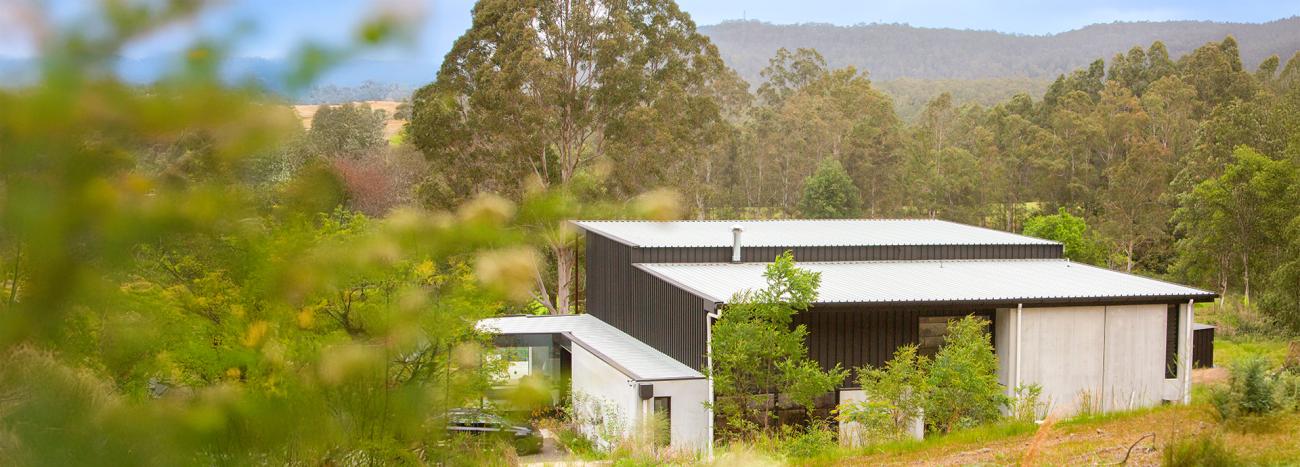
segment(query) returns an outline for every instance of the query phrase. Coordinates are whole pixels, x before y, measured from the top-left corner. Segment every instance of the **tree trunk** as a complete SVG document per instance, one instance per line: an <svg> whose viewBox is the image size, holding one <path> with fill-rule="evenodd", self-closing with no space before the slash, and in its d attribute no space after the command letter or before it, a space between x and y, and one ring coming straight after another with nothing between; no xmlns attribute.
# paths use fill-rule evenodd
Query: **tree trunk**
<svg viewBox="0 0 1300 467"><path fill-rule="evenodd" d="M1243 271L1243 278L1244 298L1246 303L1249 304L1250 300L1250 281L1249 258L1249 254L1242 253Z"/></svg>
<svg viewBox="0 0 1300 467"><path fill-rule="evenodd" d="M561 243L555 243L551 247L556 260L556 287L554 297L554 306L552 310L554 314L571 314L576 311L572 301L576 287L576 275L574 271L576 265L576 256L573 245Z"/></svg>
<svg viewBox="0 0 1300 467"><path fill-rule="evenodd" d="M1134 242L1129 241L1127 245L1125 250L1126 264L1126 273L1131 273L1133 268Z"/></svg>
<svg viewBox="0 0 1300 467"><path fill-rule="evenodd" d="M1219 273L1220 286L1221 294L1220 292L1221 299L1216 301L1218 310L1222 312L1224 300L1228 295L1228 288L1229 284L1228 273L1228 263L1231 261L1226 257L1220 254L1219 259L1220 264Z"/></svg>
<svg viewBox="0 0 1300 467"><path fill-rule="evenodd" d="M14 241L15 249L12 273L9 284L10 288L10 292L7 303L7 308L12 309L17 301L17 294L19 286L20 265L22 258L22 246L20 242Z"/></svg>

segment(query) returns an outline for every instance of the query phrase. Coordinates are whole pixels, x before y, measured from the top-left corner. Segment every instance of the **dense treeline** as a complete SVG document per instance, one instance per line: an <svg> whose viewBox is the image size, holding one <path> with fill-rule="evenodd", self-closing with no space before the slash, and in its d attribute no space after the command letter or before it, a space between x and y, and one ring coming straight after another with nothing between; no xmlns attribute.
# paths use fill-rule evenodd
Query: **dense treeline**
<svg viewBox="0 0 1300 467"><path fill-rule="evenodd" d="M527 176L564 186L580 186L588 199L613 200L665 186L681 194L694 218L821 216L938 217L1020 233L1035 215L1078 217L1086 227L1085 261L1189 281L1229 294L1267 297L1275 312L1298 308L1287 282L1297 280L1288 250L1296 231L1296 164L1300 156L1296 116L1300 106L1300 54L1284 62L1274 55L1248 70L1233 36L1205 44L1176 60L1160 40L1058 76L1040 97L1021 93L990 106L957 103L948 92L932 97L910 123L899 118L894 102L856 67L833 67L817 49L777 50L751 86L719 63L718 53L670 3L646 2L638 14L663 14L674 35L650 36L663 41L652 55L637 47L649 41L563 49L572 55L559 66L515 58L552 53L532 42L504 42L493 47L476 36L491 31L493 40L527 36L532 25L494 14L496 1L477 6L474 26L448 56L437 82L416 92L408 138L430 158L435 176L456 186L424 199L452 203L480 189L509 193ZM544 36L579 43L606 26L598 21L591 31L568 29ZM551 249L567 271L566 238ZM519 34L500 36L505 25ZM565 298L572 284L558 284Z"/></svg>
<svg viewBox="0 0 1300 467"><path fill-rule="evenodd" d="M1049 78L1004 77L1000 78L965 79L934 79L900 78L887 80L873 79L873 84L890 97L894 102L895 110L900 118L910 123L915 121L930 101L936 96L946 93L950 94L955 105L959 106L968 103L990 106L1006 101L1018 94L1042 95L1053 80Z"/></svg>

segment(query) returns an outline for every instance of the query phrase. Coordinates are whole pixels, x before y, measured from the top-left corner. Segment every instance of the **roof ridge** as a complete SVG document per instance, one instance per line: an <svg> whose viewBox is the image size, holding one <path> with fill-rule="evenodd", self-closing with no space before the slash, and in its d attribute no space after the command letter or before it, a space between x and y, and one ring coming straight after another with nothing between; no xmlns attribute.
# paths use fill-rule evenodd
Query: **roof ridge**
<svg viewBox="0 0 1300 467"><path fill-rule="evenodd" d="M864 219L789 219L656 221L650 220L573 220L568 223L577 229L601 236L629 246L648 248L680 248L733 247L733 239L728 226L735 225L746 227L744 246L793 248L814 247L892 247L915 246L957 247L1012 246L1061 246L1061 242L935 218L896 218Z"/></svg>

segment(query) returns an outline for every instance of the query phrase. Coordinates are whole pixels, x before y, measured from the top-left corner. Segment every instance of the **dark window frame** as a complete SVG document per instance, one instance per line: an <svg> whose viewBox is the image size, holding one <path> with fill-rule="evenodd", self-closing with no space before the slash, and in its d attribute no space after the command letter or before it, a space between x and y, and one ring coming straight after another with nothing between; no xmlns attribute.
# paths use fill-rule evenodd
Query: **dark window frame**
<svg viewBox="0 0 1300 467"><path fill-rule="evenodd" d="M660 411L660 403L662 403L664 418L669 425L665 431L667 435L663 442L664 446L671 444L672 433L671 402L671 396L657 396L652 398L652 413L657 415Z"/></svg>
<svg viewBox="0 0 1300 467"><path fill-rule="evenodd" d="M1179 304L1169 304L1167 308L1166 339L1164 379L1177 379L1179 362L1178 363L1179 334L1181 326L1181 319L1180 315Z"/></svg>

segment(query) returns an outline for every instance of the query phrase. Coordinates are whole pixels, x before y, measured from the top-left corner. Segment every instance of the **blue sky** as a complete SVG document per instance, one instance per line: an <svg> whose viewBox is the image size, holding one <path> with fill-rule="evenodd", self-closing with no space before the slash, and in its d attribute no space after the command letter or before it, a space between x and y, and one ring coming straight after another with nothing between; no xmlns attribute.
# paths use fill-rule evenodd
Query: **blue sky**
<svg viewBox="0 0 1300 467"><path fill-rule="evenodd" d="M862 23L908 23L915 26L989 30L1023 34L1052 34L1100 22L1125 21L1204 20L1243 22L1263 22L1300 14L1300 0L1184 1L1154 0L1031 1L925 0L751 0L747 1L679 0L679 4L700 24L711 24L730 19L753 19L776 23L820 22L847 25ZM330 42L345 42L357 21L381 9L396 11L420 25L418 34L405 43L371 53L373 58L398 58L438 63L454 41L469 25L473 0L316 0L227 0L188 24L162 31L128 50L130 56L154 55L177 49L197 35L241 38L236 42L235 55L275 58L287 55L306 38ZM55 23L66 22L83 12L89 0L0 0L0 56L29 56L33 49L20 25L29 23L31 5L49 4Z"/></svg>

